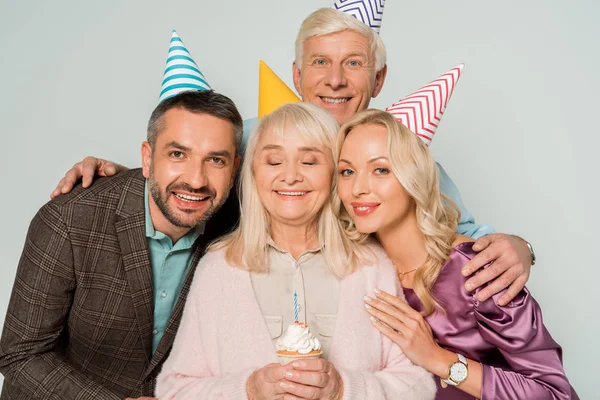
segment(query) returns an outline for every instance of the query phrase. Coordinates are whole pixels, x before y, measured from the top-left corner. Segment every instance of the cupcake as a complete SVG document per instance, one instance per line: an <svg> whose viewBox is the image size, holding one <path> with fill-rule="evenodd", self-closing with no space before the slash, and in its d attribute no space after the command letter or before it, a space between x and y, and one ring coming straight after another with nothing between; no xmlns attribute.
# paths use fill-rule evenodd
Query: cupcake
<svg viewBox="0 0 600 400"><path fill-rule="evenodd" d="M313 336L307 324L297 321L293 324L289 325L284 335L279 338L276 344L277 354L282 364L286 364L297 359L304 359L319 358L322 353L321 345L318 339Z"/></svg>

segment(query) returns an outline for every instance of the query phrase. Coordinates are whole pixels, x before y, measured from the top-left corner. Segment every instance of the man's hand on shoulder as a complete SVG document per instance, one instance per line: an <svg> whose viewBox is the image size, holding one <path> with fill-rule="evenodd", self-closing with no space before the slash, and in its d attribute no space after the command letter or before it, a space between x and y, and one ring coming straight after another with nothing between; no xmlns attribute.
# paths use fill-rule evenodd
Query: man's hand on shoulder
<svg viewBox="0 0 600 400"><path fill-rule="evenodd" d="M478 239L473 246L473 250L480 252L463 267L462 272L464 276L469 276L491 262L490 266L469 279L465 284L465 290L472 291L489 282L489 284L477 294L477 300L484 301L508 287L507 291L499 298L498 305L503 306L509 303L524 287L529 277L532 261L531 253L526 241L517 236L504 234L490 234Z"/></svg>
<svg viewBox="0 0 600 400"><path fill-rule="evenodd" d="M92 156L88 156L81 161L75 164L65 175L59 182L57 186L51 194L50 197L52 199L62 194L69 193L78 182L82 179L82 186L85 188L89 187L92 183L94 177L105 177L112 176L127 169L128 168L118 164L104 159L96 158Z"/></svg>

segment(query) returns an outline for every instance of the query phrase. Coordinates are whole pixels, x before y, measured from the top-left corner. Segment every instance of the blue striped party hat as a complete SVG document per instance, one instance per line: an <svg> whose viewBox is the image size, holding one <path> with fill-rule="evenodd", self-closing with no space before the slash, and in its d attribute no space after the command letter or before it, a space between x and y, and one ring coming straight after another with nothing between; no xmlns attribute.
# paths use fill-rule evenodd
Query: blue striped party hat
<svg viewBox="0 0 600 400"><path fill-rule="evenodd" d="M382 21L385 0L337 0L333 6L336 10L341 11L350 15L369 26L379 34Z"/></svg>
<svg viewBox="0 0 600 400"><path fill-rule="evenodd" d="M175 30L173 30L169 48L168 56L160 95L159 102L176 95L184 91L193 90L212 90L187 49Z"/></svg>

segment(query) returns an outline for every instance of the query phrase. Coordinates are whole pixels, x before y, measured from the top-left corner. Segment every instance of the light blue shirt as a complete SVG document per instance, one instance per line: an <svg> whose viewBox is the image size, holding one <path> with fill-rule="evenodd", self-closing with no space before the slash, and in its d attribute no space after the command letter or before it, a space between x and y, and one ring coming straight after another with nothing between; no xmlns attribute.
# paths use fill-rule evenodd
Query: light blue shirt
<svg viewBox="0 0 600 400"><path fill-rule="evenodd" d="M154 302L152 351L155 352L163 335L182 288L193 257L192 247L195 241L203 231L203 227L191 230L174 244L168 236L161 232L154 229L149 209L148 186L146 181L144 196L145 200L145 211L146 237L149 249L149 256L152 268Z"/></svg>
<svg viewBox="0 0 600 400"><path fill-rule="evenodd" d="M436 163L439 171L439 182L440 190L454 201L459 208L461 215L457 229L457 233L468 236L475 239L495 232L494 228L488 225L476 224L473 216L465 207L458 189L452 180L445 171L440 164ZM244 128L242 149L245 149L249 135L257 121L257 118L244 120Z"/></svg>

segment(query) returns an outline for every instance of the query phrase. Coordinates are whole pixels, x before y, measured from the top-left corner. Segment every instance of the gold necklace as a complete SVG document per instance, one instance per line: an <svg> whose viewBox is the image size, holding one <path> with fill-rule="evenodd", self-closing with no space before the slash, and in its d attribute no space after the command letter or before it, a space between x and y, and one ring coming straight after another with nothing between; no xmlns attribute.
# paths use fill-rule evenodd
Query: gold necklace
<svg viewBox="0 0 600 400"><path fill-rule="evenodd" d="M406 272L398 271L397 274L399 279L401 280L408 274L414 272L418 269L420 268L420 266Z"/></svg>

